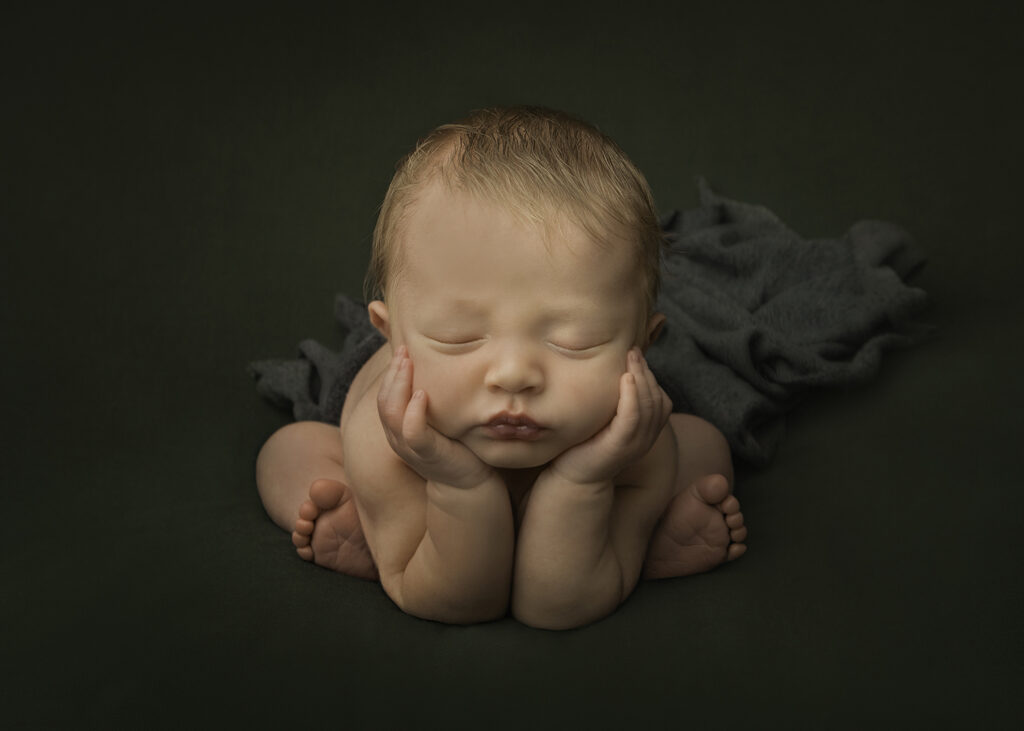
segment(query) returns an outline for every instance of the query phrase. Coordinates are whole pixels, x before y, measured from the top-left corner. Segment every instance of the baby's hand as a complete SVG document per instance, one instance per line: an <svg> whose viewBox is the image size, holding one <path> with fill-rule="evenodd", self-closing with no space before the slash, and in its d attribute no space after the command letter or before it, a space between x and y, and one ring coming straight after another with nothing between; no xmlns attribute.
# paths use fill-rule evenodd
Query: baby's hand
<svg viewBox="0 0 1024 731"><path fill-rule="evenodd" d="M565 479L578 484L585 484L609 481L625 468L648 452L662 431L671 413L672 402L661 388L638 349L631 349L627 357L627 371L621 376L619 399L616 413L608 425L588 440L571 448L555 459L550 468Z"/></svg>
<svg viewBox="0 0 1024 731"><path fill-rule="evenodd" d="M431 427L426 420L428 397L422 389L412 393L413 365L404 346L399 346L382 381L378 396L378 411L387 438L394 451L411 467L426 480L461 488L471 488L480 485L494 473L493 468L486 464L462 443L448 438Z"/></svg>

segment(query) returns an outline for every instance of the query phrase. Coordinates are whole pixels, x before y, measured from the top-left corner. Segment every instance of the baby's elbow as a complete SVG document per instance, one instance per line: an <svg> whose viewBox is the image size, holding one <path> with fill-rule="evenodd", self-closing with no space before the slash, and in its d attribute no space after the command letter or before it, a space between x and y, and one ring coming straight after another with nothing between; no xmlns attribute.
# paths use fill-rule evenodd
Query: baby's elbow
<svg viewBox="0 0 1024 731"><path fill-rule="evenodd" d="M512 616L518 621L535 629L554 630L567 630L582 627L602 619L616 610L618 604L563 604L563 605L528 603L512 601Z"/></svg>
<svg viewBox="0 0 1024 731"><path fill-rule="evenodd" d="M507 603L491 601L480 603L461 601L442 601L414 602L405 606L399 605L404 612L419 618L454 625L466 625L484 623L499 620L508 614Z"/></svg>
<svg viewBox="0 0 1024 731"><path fill-rule="evenodd" d="M581 622L575 619L572 612L558 611L552 611L551 609L514 601L511 606L511 614L519 622L535 629L552 630L561 630L572 629L583 626L587 622Z"/></svg>
<svg viewBox="0 0 1024 731"><path fill-rule="evenodd" d="M405 571L381 577L381 584L388 596L403 612L418 618L450 624L466 625L488 622L503 618L508 612L508 593L494 592L470 592L459 595L454 592L439 590L439 587L419 585L416 581L408 582Z"/></svg>
<svg viewBox="0 0 1024 731"><path fill-rule="evenodd" d="M600 620L613 613L624 599L621 582L617 581L590 587L588 591L572 592L545 591L541 590L533 591L520 585L513 588L511 600L511 614L518 621L536 629L555 630L576 629Z"/></svg>

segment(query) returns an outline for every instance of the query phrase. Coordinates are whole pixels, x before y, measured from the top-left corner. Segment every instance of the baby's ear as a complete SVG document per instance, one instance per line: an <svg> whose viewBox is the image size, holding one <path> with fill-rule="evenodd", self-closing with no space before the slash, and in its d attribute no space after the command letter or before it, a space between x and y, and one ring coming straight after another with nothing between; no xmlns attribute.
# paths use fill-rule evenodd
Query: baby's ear
<svg viewBox="0 0 1024 731"><path fill-rule="evenodd" d="M666 321L666 316L662 313L654 313L649 319L647 327L647 334L645 349L654 343L660 335Z"/></svg>
<svg viewBox="0 0 1024 731"><path fill-rule="evenodd" d="M383 301L375 300L369 303L368 308L371 324L386 338L390 340L390 325L389 314L387 306Z"/></svg>

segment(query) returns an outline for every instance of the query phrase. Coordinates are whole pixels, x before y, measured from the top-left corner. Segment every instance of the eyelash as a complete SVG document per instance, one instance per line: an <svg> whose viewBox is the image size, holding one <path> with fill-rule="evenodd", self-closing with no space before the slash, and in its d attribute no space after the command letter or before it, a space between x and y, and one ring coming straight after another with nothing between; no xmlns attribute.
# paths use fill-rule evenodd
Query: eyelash
<svg viewBox="0 0 1024 731"><path fill-rule="evenodd" d="M440 345L452 347L465 346L474 344L483 340L482 338L475 338L463 340L444 340L437 338L427 338L430 340Z"/></svg>
<svg viewBox="0 0 1024 731"><path fill-rule="evenodd" d="M598 346L570 347L553 343L549 344L557 350L575 354L584 352L592 349Z"/></svg>
<svg viewBox="0 0 1024 731"><path fill-rule="evenodd" d="M581 355L604 344L605 343L597 343L593 345L578 347L571 347L551 342L547 343L555 350L564 354L571 356ZM483 341L485 338L475 338L463 340L443 340L439 338L427 338L439 345L451 348L457 348L472 345Z"/></svg>
<svg viewBox="0 0 1024 731"><path fill-rule="evenodd" d="M454 337L449 339L441 338L442 337L431 338L433 340L447 344L463 344L484 339L482 338L465 336L467 337Z"/></svg>

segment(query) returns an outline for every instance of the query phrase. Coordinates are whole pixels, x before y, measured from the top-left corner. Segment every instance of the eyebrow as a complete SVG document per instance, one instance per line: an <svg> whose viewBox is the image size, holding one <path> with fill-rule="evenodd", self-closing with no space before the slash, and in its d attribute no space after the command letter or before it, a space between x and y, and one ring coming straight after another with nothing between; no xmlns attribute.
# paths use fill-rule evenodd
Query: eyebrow
<svg viewBox="0 0 1024 731"><path fill-rule="evenodd" d="M452 311L469 314L482 314L484 309L475 299L462 297L456 297L442 300L434 306L426 306L422 309L432 313L447 314ZM601 308L580 304L575 305L569 304L551 306L545 310L552 320L568 320L590 315L596 312L601 312Z"/></svg>
<svg viewBox="0 0 1024 731"><path fill-rule="evenodd" d="M429 314L449 314L452 312L457 312L461 314L481 314L483 309L474 299L459 297L456 298L443 300L434 306L427 306L422 309Z"/></svg>
<svg viewBox="0 0 1024 731"><path fill-rule="evenodd" d="M550 308L547 312L552 320L559 321L566 321L608 314L599 307L590 307L578 305L564 305Z"/></svg>

